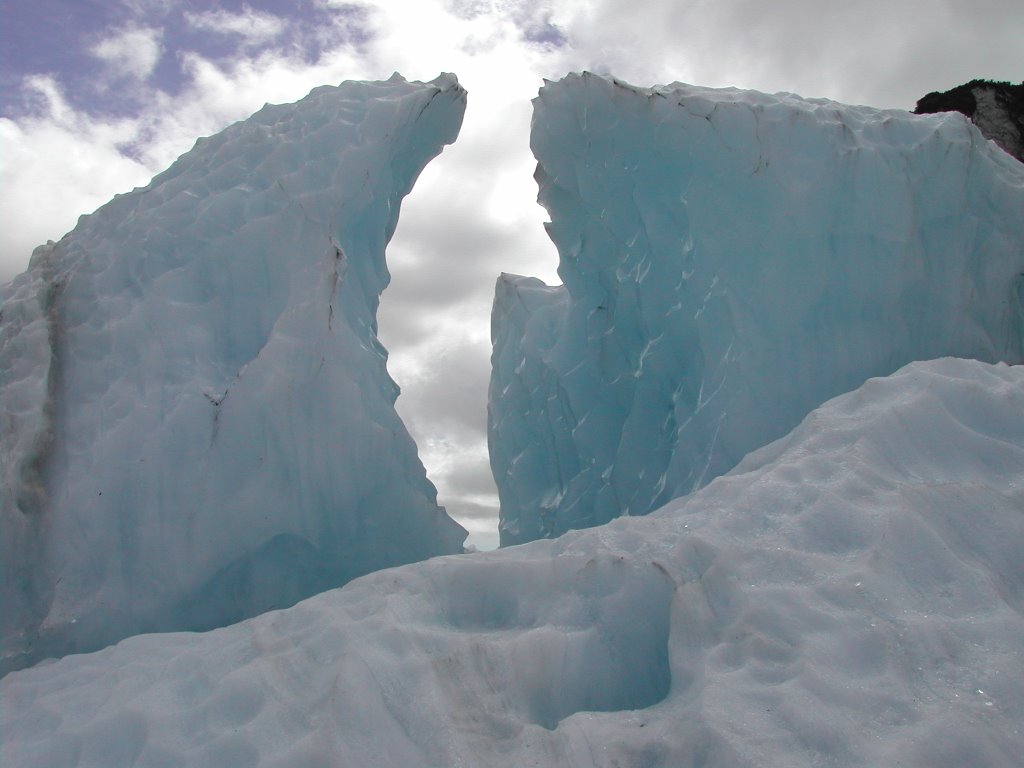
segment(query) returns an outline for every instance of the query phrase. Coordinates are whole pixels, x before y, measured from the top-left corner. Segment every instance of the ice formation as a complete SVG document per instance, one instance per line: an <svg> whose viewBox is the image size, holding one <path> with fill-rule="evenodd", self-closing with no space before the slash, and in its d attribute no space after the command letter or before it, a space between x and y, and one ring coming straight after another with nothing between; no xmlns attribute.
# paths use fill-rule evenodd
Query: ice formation
<svg viewBox="0 0 1024 768"><path fill-rule="evenodd" d="M747 457L734 471L654 514L491 553L442 558L375 573L298 605L209 633L136 636L110 648L11 673L0 684L4 764L12 768L107 768L112 765L249 766L622 766L730 768L826 765L1002 768L1018 764L1024 739L1024 368L946 359L913 364L822 405L788 436Z"/></svg>
<svg viewBox="0 0 1024 768"><path fill-rule="evenodd" d="M393 405L398 389L386 372L386 352L376 338L377 299L389 280L383 250L397 223L400 203L427 162L458 135L467 94L450 74L428 83L409 83L396 74L390 81L318 88L295 105L272 106L198 144L145 187L116 198L88 217L60 242L37 248L28 271L0 292L2 541L3 668L18 667L49 656L91 649L142 631L212 628L295 601L381 567L459 551L466 533L444 513Z"/></svg>
<svg viewBox="0 0 1024 768"><path fill-rule="evenodd" d="M1021 361L1024 311L1024 167L991 144L961 115L919 116L795 97L679 85L643 89L585 73L544 85L536 101L531 145L538 160L539 201L550 211L548 231L559 251L562 286L549 288L536 279L504 275L498 280L493 316L489 435L491 461L500 494L502 544L514 544L649 511L729 470L749 452L785 434L819 403L912 361L950 355L990 361Z"/></svg>

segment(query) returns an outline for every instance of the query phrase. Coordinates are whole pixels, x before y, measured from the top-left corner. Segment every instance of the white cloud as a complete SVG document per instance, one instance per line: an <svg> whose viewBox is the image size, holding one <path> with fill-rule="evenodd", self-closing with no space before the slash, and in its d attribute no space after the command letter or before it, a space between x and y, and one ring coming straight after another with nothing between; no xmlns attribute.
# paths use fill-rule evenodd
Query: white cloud
<svg viewBox="0 0 1024 768"><path fill-rule="evenodd" d="M161 31L150 28L126 28L115 32L92 47L91 53L112 68L118 76L144 80L150 76L158 63L162 54Z"/></svg>
<svg viewBox="0 0 1024 768"><path fill-rule="evenodd" d="M114 192L125 191L145 182L152 173L144 165L123 155L117 148L136 134L136 124L129 120L93 120L74 111L66 102L57 85L51 78L35 77L27 85L45 100L46 110L42 116L18 121L0 118L0 142L5 148L0 160L0 279L7 279L23 269L34 247L50 239L56 240L73 227L80 214L89 212L108 200Z"/></svg>
<svg viewBox="0 0 1024 768"><path fill-rule="evenodd" d="M155 16L163 16L167 14L176 6L181 4L184 0L119 0L119 3L125 11L134 16L140 18L152 18Z"/></svg>
<svg viewBox="0 0 1024 768"><path fill-rule="evenodd" d="M200 12L185 12L184 17L188 24L194 28L226 35L242 36L247 45L258 45L269 42L283 34L288 26L288 21L282 17L244 7L242 12L236 13L224 10L216 10Z"/></svg>
<svg viewBox="0 0 1024 768"><path fill-rule="evenodd" d="M343 11L364 7L365 3L361 2L355 2L352 0L313 0L314 6L324 9L329 9Z"/></svg>

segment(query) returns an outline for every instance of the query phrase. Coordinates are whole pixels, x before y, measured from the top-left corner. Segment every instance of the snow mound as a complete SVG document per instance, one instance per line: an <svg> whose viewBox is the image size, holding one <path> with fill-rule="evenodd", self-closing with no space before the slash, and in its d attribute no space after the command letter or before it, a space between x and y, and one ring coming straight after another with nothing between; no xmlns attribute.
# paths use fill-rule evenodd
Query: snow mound
<svg viewBox="0 0 1024 768"><path fill-rule="evenodd" d="M146 187L118 197L89 216L61 241L37 248L28 271L0 291L0 430L3 669L103 645L142 631L208 629L288 604L378 568L461 550L464 531L444 514L393 405L398 389L386 372L386 352L376 338L377 299L389 280L383 251L397 223L400 204L422 169L459 131L467 95L451 74L428 83L409 83L397 75L388 81L318 88L295 105L270 106L198 144Z"/></svg>
<svg viewBox="0 0 1024 768"><path fill-rule="evenodd" d="M493 313L489 435L491 462L500 495L502 544L515 544L650 511L732 469L747 453L787 433L818 404L913 361L948 356L1017 363L1024 354L1024 167L993 146L962 115L920 116L796 97L680 85L643 89L586 73L545 85L536 99L531 144L538 161L539 200L550 213L549 234L559 250L562 286L550 288L536 279L504 275L498 282Z"/></svg>
<svg viewBox="0 0 1024 768"><path fill-rule="evenodd" d="M75 656L10 674L0 684L5 763L13 768L117 765L376 766L531 765L737 768L804 765L1004 768L1017 763L1024 746L1024 426L1024 368L946 359L914 364L824 404L787 437L751 455L736 470L654 514L491 553L442 558L375 573L290 608L209 633L138 636L94 654Z"/></svg>

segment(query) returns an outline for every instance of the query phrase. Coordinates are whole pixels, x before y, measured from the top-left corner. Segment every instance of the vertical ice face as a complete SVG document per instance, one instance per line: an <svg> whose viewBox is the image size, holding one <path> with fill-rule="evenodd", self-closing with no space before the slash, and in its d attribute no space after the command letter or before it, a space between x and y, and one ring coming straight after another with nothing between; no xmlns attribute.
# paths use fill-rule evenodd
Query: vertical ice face
<svg viewBox="0 0 1024 768"><path fill-rule="evenodd" d="M679 85L643 89L585 73L544 85L536 101L531 145L538 160L539 199L551 216L548 232L558 249L563 287L548 287L534 279L503 275L498 282L492 322L493 350L489 429L491 462L500 493L502 544L514 544L651 510L726 473L747 453L790 431L816 405L913 360L949 355L1020 362L1024 321L1024 167L991 145L960 114L924 117L796 97Z"/></svg>
<svg viewBox="0 0 1024 768"><path fill-rule="evenodd" d="M409 83L397 75L388 81L318 88L297 104L265 107L251 118L203 140L147 186L111 200L59 242L38 248L28 271L0 291L0 458L2 465L3 668L19 667L42 657L95 648L139 631L212 628L289 603L375 569L460 550L465 532L445 515L393 405L398 390L386 371L386 352L376 338L376 308L389 278L383 251L396 225L400 204L422 169L459 131L467 95L451 74L427 83Z"/></svg>

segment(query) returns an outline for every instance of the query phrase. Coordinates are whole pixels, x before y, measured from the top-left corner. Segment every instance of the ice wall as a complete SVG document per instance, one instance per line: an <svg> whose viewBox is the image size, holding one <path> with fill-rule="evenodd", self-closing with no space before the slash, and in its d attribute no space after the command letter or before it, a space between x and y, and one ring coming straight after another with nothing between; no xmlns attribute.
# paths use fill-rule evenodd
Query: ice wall
<svg viewBox="0 0 1024 768"><path fill-rule="evenodd" d="M386 372L386 352L376 338L377 299L389 280L383 250L396 225L400 204L424 165L458 134L467 98L454 76L444 75L429 83L410 83L396 75L388 81L318 88L294 105L272 106L198 144L146 187L118 197L87 217L61 241L37 248L28 271L0 292L0 455L2 475L3 669L53 655L92 649L142 631L217 627L297 600L378 568L461 550L464 531L445 515L393 405L398 389Z"/></svg>
<svg viewBox="0 0 1024 768"><path fill-rule="evenodd" d="M592 768L752 768L904 766L919 768L1007 768L1018 764L1024 747L1024 430L1024 368L948 359L913 365L820 407L789 436L752 455L733 472L654 514L496 552L437 559L375 573L291 607L211 633L139 636L102 651L12 673L0 682L0 724L5 768L109 768L113 766L244 766L255 768L458 766Z"/></svg>
<svg viewBox="0 0 1024 768"><path fill-rule="evenodd" d="M550 213L549 233L558 249L563 287L547 287L535 279L503 275L498 282L492 322L493 351L489 427L492 468L500 491L502 544L514 544L649 511L729 470L747 453L788 432L817 404L911 361L950 355L1020 362L1024 321L1024 167L992 145L961 115L921 116L802 98L680 85L644 89L585 73L544 85L536 99L531 144L538 161L539 200Z"/></svg>

